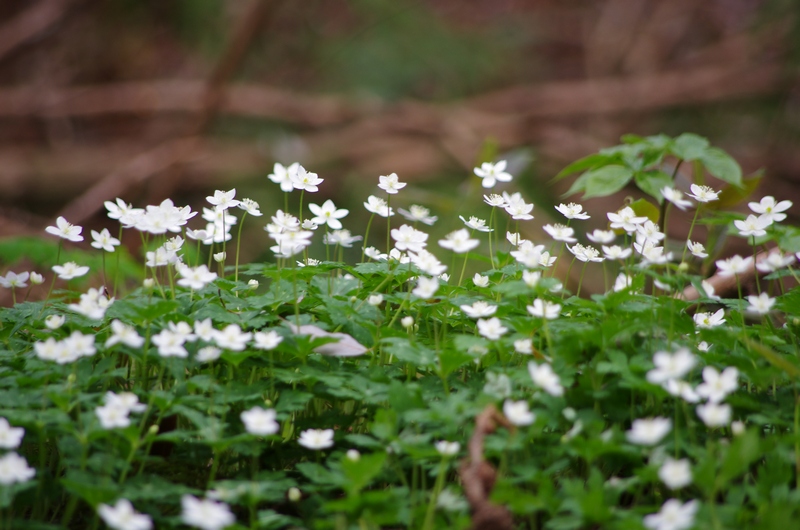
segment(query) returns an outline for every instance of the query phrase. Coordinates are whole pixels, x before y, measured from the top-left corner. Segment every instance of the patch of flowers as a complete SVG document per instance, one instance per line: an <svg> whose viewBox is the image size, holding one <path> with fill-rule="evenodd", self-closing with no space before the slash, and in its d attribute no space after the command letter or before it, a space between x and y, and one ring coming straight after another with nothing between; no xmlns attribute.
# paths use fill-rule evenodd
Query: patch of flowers
<svg viewBox="0 0 800 530"><path fill-rule="evenodd" d="M748 204L748 214L725 212L714 204L745 199L739 165L700 136L688 135L635 138L570 165L558 177L581 173L570 189L588 198L609 195L634 182L649 198L623 201L596 226L582 203L563 203L544 214L513 187L514 178L505 160L485 161L471 175L489 195L463 197L463 209L454 220L431 214L432 207L411 203L408 186L395 174L380 177L361 201L369 219L362 232L347 221L351 210L310 198L328 183L299 164L275 165L269 178L284 194L284 207L269 213L234 189L214 191L200 212L169 200L139 208L118 199L105 205L113 224L92 234L85 253L101 253L101 268L61 252L83 241L83 228L61 217L44 231L58 241L57 258L48 271L5 270L0 286L11 291L15 304L0 311L0 522L6 528L110 528L122 530L161 528L470 528L477 503L463 472L476 447L498 476L486 501L505 511L518 528L581 529L789 528L800 516L800 292L795 264L800 255L800 229L781 224L791 214L792 202L767 196ZM140 285L106 273L106 254L117 258L126 229L143 241ZM273 259L265 263L239 263L242 225L258 221ZM488 434L480 447L471 441L477 416L494 406L508 427ZM666 236L673 207L692 216L686 241ZM744 239L748 253L723 258L718 251L725 236ZM698 180L685 186L676 177L684 164ZM357 264L342 260L349 248L362 257ZM74 291L80 278L96 286Z"/></svg>

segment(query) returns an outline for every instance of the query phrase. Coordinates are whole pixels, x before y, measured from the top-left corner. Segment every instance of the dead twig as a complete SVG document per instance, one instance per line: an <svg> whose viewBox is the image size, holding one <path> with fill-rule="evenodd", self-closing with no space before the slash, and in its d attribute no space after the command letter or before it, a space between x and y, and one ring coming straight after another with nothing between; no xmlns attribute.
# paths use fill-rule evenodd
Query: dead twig
<svg viewBox="0 0 800 530"><path fill-rule="evenodd" d="M59 22L65 15L75 0L41 0L33 6L0 27L0 61L19 47L33 40Z"/></svg>
<svg viewBox="0 0 800 530"><path fill-rule="evenodd" d="M472 530L511 530L513 526L513 518L507 508L492 503L488 500L496 480L496 470L483 458L484 439L486 435L492 433L499 425L509 429L513 428L510 422L492 405L488 405L476 418L476 426L468 445L468 457L462 461L459 471L465 494L470 505L472 514Z"/></svg>

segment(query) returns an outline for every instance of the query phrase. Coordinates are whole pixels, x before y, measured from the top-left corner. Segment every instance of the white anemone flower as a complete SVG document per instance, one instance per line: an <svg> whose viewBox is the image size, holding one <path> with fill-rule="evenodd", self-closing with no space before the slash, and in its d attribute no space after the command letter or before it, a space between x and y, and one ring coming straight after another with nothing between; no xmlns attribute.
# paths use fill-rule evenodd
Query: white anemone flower
<svg viewBox="0 0 800 530"><path fill-rule="evenodd" d="M555 373L550 365L546 363L540 364L532 361L528 363L528 370L534 384L539 387L552 396L559 397L563 395L564 389L561 384L559 376Z"/></svg>
<svg viewBox="0 0 800 530"><path fill-rule="evenodd" d="M533 302L533 304L526 307L528 312L532 315L538 317L551 320L558 318L562 305L536 298Z"/></svg>
<svg viewBox="0 0 800 530"><path fill-rule="evenodd" d="M692 316L696 326L697 327L702 329L705 328L712 328L725 323L724 313L724 309L720 309L714 313L706 312L699 312Z"/></svg>
<svg viewBox="0 0 800 530"><path fill-rule="evenodd" d="M650 446L658 444L672 429L672 423L669 418L656 417L655 418L634 420L630 430L626 432L626 439L633 444Z"/></svg>
<svg viewBox="0 0 800 530"><path fill-rule="evenodd" d="M342 229L342 223L338 220L347 216L350 210L336 208L332 200L328 199L320 206L311 202L308 206L309 210L316 216L311 219L312 222L320 226L325 225L334 230Z"/></svg>
<svg viewBox="0 0 800 530"><path fill-rule="evenodd" d="M59 216L56 221L56 226L49 226L45 228L46 232L64 239L75 242L83 241L84 237L80 235L82 231L82 227L69 223L63 216Z"/></svg>
<svg viewBox="0 0 800 530"><path fill-rule="evenodd" d="M479 167L474 168L473 171L475 175L482 179L481 185L485 188L493 188L497 182L510 182L513 178L513 176L505 171L507 167L507 161L502 160L495 163L485 162Z"/></svg>
<svg viewBox="0 0 800 530"><path fill-rule="evenodd" d="M97 508L97 513L109 527L115 530L151 530L153 526L151 517L146 514L142 514L135 511L133 506L129 500L123 498L118 500L113 506L105 504L99 504Z"/></svg>
<svg viewBox="0 0 800 530"><path fill-rule="evenodd" d="M554 208L568 219L579 219L583 220L591 218L587 213L583 211L583 206L579 204L573 203L566 204L562 203Z"/></svg>
<svg viewBox="0 0 800 530"><path fill-rule="evenodd" d="M512 424L518 426L526 426L531 424L536 420L536 415L530 411L528 402L523 400L519 401L505 400L503 407L503 413Z"/></svg>
<svg viewBox="0 0 800 530"><path fill-rule="evenodd" d="M744 220L735 220L734 223L735 227L739 230L739 235L746 237L757 237L766 235L766 230L772 223L772 219L763 215L757 217L751 214Z"/></svg>
<svg viewBox="0 0 800 530"><path fill-rule="evenodd" d="M702 203L706 203L718 200L719 191L718 192L707 186L692 184L690 187L692 193L688 194L689 196Z"/></svg>
<svg viewBox="0 0 800 530"><path fill-rule="evenodd" d="M407 183L400 182L397 173L392 173L387 176L379 176L379 182L378 187L384 190L389 194L397 194L399 190L405 187Z"/></svg>
<svg viewBox="0 0 800 530"><path fill-rule="evenodd" d="M490 340L498 340L503 335L508 332L508 328L504 327L498 317L493 317L489 319L478 319L477 324L478 331L480 335Z"/></svg>
<svg viewBox="0 0 800 530"><path fill-rule="evenodd" d="M413 222L420 222L426 225L431 226L438 220L438 216L431 216L429 209L419 205L411 205L408 211L402 208L398 208L397 211L406 219Z"/></svg>
<svg viewBox="0 0 800 530"><path fill-rule="evenodd" d="M665 187L660 190L663 198L682 210L684 210L688 207L692 206L692 202L688 200L683 198L683 192L674 188L670 187Z"/></svg>
<svg viewBox="0 0 800 530"><path fill-rule="evenodd" d="M319 450L329 448L334 445L334 431L331 429L309 429L301 432L298 442L302 446L312 450Z"/></svg>
<svg viewBox="0 0 800 530"><path fill-rule="evenodd" d="M460 229L450 233L443 239L438 241L439 245L444 248L449 249L458 254L467 252L475 248L479 245L479 240L469 238L469 232L465 229Z"/></svg>
<svg viewBox="0 0 800 530"><path fill-rule="evenodd" d="M792 201L786 200L777 202L773 196L764 196L760 202L752 202L748 203L749 208L754 212L767 219L773 222L779 222L786 219L786 214L782 213L787 210L793 205Z"/></svg>
<svg viewBox="0 0 800 530"><path fill-rule="evenodd" d="M696 500L687 501L684 505L680 500L674 499L668 499L662 506L658 513L646 515L643 520L644 526L650 530L687 530L694 526L695 515L699 507L699 502Z"/></svg>

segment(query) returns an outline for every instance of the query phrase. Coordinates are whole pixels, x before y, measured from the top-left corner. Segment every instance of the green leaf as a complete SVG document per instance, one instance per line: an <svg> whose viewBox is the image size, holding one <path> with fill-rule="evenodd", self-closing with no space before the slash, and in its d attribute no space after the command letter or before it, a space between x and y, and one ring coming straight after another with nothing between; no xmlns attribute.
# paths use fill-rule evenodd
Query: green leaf
<svg viewBox="0 0 800 530"><path fill-rule="evenodd" d="M588 172L581 177L586 177L584 189L585 191L583 198L601 197L610 195L624 188L634 175L633 169L619 165L608 165Z"/></svg>
<svg viewBox="0 0 800 530"><path fill-rule="evenodd" d="M663 202L663 197L661 193L661 189L673 186L673 180L669 175L659 170L654 171L640 172L635 175L635 181L637 186L644 192L658 200L659 204Z"/></svg>
<svg viewBox="0 0 800 530"><path fill-rule="evenodd" d="M563 178L571 174L587 170L609 161L610 157L608 155L596 153L583 158L570 164L559 172L554 178L553 181L561 180Z"/></svg>
<svg viewBox="0 0 800 530"><path fill-rule="evenodd" d="M758 435L755 430L751 429L743 434L734 438L727 450L723 458L718 480L721 486L734 479L743 473L749 468L750 464L761 456L760 440Z"/></svg>
<svg viewBox="0 0 800 530"><path fill-rule="evenodd" d="M636 214L638 216L642 216L646 217L654 223L658 223L660 215L660 209L645 199L640 199L630 204L630 206Z"/></svg>
<svg viewBox="0 0 800 530"><path fill-rule="evenodd" d="M73 470L68 472L66 477L59 480L65 489L81 498L94 508L101 503L108 503L117 498L117 488L115 483L108 477L104 479L82 471Z"/></svg>
<svg viewBox="0 0 800 530"><path fill-rule="evenodd" d="M350 496L356 495L365 487L369 484L372 479L380 473L387 456L383 451L376 453L363 455L357 460L353 460L346 458L341 461L341 466L347 480L345 488Z"/></svg>
<svg viewBox="0 0 800 530"><path fill-rule="evenodd" d="M441 372L442 377L445 377L460 367L474 360L474 357L462 351L450 349L442 350L439 355Z"/></svg>
<svg viewBox="0 0 800 530"><path fill-rule="evenodd" d="M689 161L695 160L701 158L705 153L709 146L709 141L705 138L695 134L689 133L685 133L675 138L670 148L671 153L682 160Z"/></svg>
<svg viewBox="0 0 800 530"><path fill-rule="evenodd" d="M700 159L708 172L719 179L733 185L741 188L743 186L742 179L742 170L738 163L731 157L721 149L712 147L705 150Z"/></svg>

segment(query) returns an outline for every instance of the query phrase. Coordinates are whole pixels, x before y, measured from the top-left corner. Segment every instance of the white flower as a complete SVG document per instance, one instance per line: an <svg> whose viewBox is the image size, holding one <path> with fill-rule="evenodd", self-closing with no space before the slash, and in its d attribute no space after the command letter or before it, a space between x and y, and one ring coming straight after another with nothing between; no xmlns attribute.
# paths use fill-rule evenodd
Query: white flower
<svg viewBox="0 0 800 530"><path fill-rule="evenodd" d="M532 354L533 350L532 339L520 339L515 341L514 342L514 348L517 353L524 354Z"/></svg>
<svg viewBox="0 0 800 530"><path fill-rule="evenodd" d="M23 272L18 274L12 271L8 271L5 276L0 276L0 286L7 288L23 288L27 286L26 282L31 275L27 272Z"/></svg>
<svg viewBox="0 0 800 530"><path fill-rule="evenodd" d="M129 416L130 410L118 403L110 402L95 409L95 413L104 429L124 428L128 427L131 423Z"/></svg>
<svg viewBox="0 0 800 530"><path fill-rule="evenodd" d="M577 243L571 247L567 246L568 250L579 260L583 262L602 262L604 258L600 256L599 251L592 247L584 246L578 243Z"/></svg>
<svg viewBox="0 0 800 530"><path fill-rule="evenodd" d="M554 319L558 318L562 305L542 300L538 298L534 300L533 304L526 307L529 313L534 316L547 319Z"/></svg>
<svg viewBox="0 0 800 530"><path fill-rule="evenodd" d="M587 233L586 236L590 241L601 244L608 244L612 242L616 239L616 234L612 231L607 231L596 229L591 233Z"/></svg>
<svg viewBox="0 0 800 530"><path fill-rule="evenodd" d="M650 241L655 244L664 239L666 235L660 231L658 225L647 219L643 224L637 225L637 241L644 242Z"/></svg>
<svg viewBox="0 0 800 530"><path fill-rule="evenodd" d="M105 347L109 348L114 345L120 343L124 344L132 348L140 348L144 343L144 339L136 331L133 327L123 323L116 319L111 322L112 335L105 341Z"/></svg>
<svg viewBox="0 0 800 530"><path fill-rule="evenodd" d="M193 326L196 337L208 342L212 341L215 330L211 318L206 318L205 320L199 321L195 321Z"/></svg>
<svg viewBox="0 0 800 530"><path fill-rule="evenodd" d="M510 379L506 374L491 372L486 372L486 382L483 388L484 393L499 399L503 399L509 397L511 394L511 383Z"/></svg>
<svg viewBox="0 0 800 530"><path fill-rule="evenodd" d="M45 228L46 232L64 239L75 242L83 241L84 237L80 235L82 231L82 227L70 224L63 216L59 216L56 221L56 226L49 226Z"/></svg>
<svg viewBox="0 0 800 530"><path fill-rule="evenodd" d="M65 362L71 362L77 359L79 356L71 354L73 352L68 352L63 342L57 340L53 337L49 337L45 342L35 342L33 346L37 356L38 357L43 360L54 361L64 364L65 363L57 361L66 355L73 357L70 360Z"/></svg>
<svg viewBox="0 0 800 530"><path fill-rule="evenodd" d="M670 431L672 427L672 423L670 419L666 418L657 417L649 419L638 419L633 421L631 429L626 432L626 437L629 442L639 445L654 445L659 443Z"/></svg>
<svg viewBox="0 0 800 530"><path fill-rule="evenodd" d="M670 499L665 502L659 512L655 514L646 515L643 520L645 527L651 530L686 530L690 528L694 525L694 517L700 505L696 499L683 504L678 499Z"/></svg>
<svg viewBox="0 0 800 530"><path fill-rule="evenodd" d="M456 454L460 451L460 442L452 442L444 440L440 440L435 443L435 447L437 451L443 456L452 456Z"/></svg>
<svg viewBox="0 0 800 530"><path fill-rule="evenodd" d="M74 278L83 276L89 272L89 266L79 266L74 262L67 262L62 265L55 265L51 268L58 276L60 278L64 280L69 280Z"/></svg>
<svg viewBox="0 0 800 530"><path fill-rule="evenodd" d="M239 200L234 199L236 192L235 188L226 192L220 190L216 190L213 196L208 196L207 201L218 209L221 210L226 210L229 208L239 206Z"/></svg>
<svg viewBox="0 0 800 530"><path fill-rule="evenodd" d="M491 194L489 195L484 195L483 197L485 203L493 207L500 207L504 208L507 203L506 199L502 196L498 194Z"/></svg>
<svg viewBox="0 0 800 530"><path fill-rule="evenodd" d="M468 317L476 319L493 315L497 309L496 305L489 304L485 301L479 300L470 305L461 305L460 308Z"/></svg>
<svg viewBox="0 0 800 530"><path fill-rule="evenodd" d="M168 322L168 328L173 332L183 337L184 340L188 342L193 342L197 340L197 336L193 332L192 326L182 320L177 322Z"/></svg>
<svg viewBox="0 0 800 530"><path fill-rule="evenodd" d="M654 245L652 241L647 241L642 244L638 242L634 242L634 249L642 255L643 261L643 265L658 264L664 264L671 260L673 256L672 252L664 253L664 247Z"/></svg>
<svg viewBox="0 0 800 530"><path fill-rule="evenodd" d="M437 278L430 278L422 276L418 279L417 286L412 290L412 294L423 299L429 299L435 294L439 287L439 282Z"/></svg>
<svg viewBox="0 0 800 530"><path fill-rule="evenodd" d="M419 222L431 226L438 220L438 216L430 216L430 212L429 209L418 205L411 205L408 211L402 208L398 208L398 212L406 219L413 222Z"/></svg>
<svg viewBox="0 0 800 530"><path fill-rule="evenodd" d="M42 274L35 272L31 272L30 275L30 280L32 285L39 285L43 283L44 282L44 278Z"/></svg>
<svg viewBox="0 0 800 530"><path fill-rule="evenodd" d="M217 278L217 274L209 271L207 266L204 264L194 268L178 263L176 266L177 271L182 278L177 281L178 285L195 290L199 290L203 288L209 283L213 281Z"/></svg>
<svg viewBox="0 0 800 530"><path fill-rule="evenodd" d="M181 513L181 520L184 524L205 530L221 530L229 526L233 525L236 521L235 517L227 504L209 499L199 499L191 495L183 495L181 499L182 512Z"/></svg>
<svg viewBox="0 0 800 530"><path fill-rule="evenodd" d="M109 391L104 395L104 402L108 405L116 406L126 410L129 412L143 412L147 409L147 405L139 402L137 395L131 392L123 392L119 394Z"/></svg>
<svg viewBox="0 0 800 530"><path fill-rule="evenodd" d="M692 242L691 240L687 240L687 247L691 254L696 257L700 258L704 258L708 256L708 255L703 244L698 242Z"/></svg>
<svg viewBox="0 0 800 530"><path fill-rule="evenodd" d="M735 227L739 230L739 235L746 237L752 236L756 237L766 235L766 229L772 224L772 220L768 217L762 216L757 217L751 214L744 220L735 220L734 223Z"/></svg>
<svg viewBox="0 0 800 530"><path fill-rule="evenodd" d="M259 217L263 215L257 202L253 200L248 198L244 198L239 202L238 207L243 210L248 214L255 217Z"/></svg>
<svg viewBox="0 0 800 530"><path fill-rule="evenodd" d="M464 253L469 251L478 246L480 240L474 239L470 239L469 232L465 229L459 229L447 235L444 240L439 240L438 243L441 247L451 250L456 253Z"/></svg>
<svg viewBox="0 0 800 530"><path fill-rule="evenodd" d="M462 216L458 216L465 224L465 225L471 229L476 230L482 232L492 232L493 230L486 225L486 221L478 218L474 216L470 216L469 220L467 220Z"/></svg>
<svg viewBox="0 0 800 530"><path fill-rule="evenodd" d="M490 340L497 340L509 330L503 326L499 318L494 317L489 319L478 319L477 323L477 327L480 335Z"/></svg>
<svg viewBox="0 0 800 530"><path fill-rule="evenodd" d="M784 255L780 252L770 252L765 259L761 260L756 264L756 268L760 271L766 273L770 273L788 266L795 262L795 256L790 254ZM31 274L31 279L33 283L33 277Z"/></svg>
<svg viewBox="0 0 800 530"><path fill-rule="evenodd" d="M383 295L381 294L375 294L367 297L367 300L366 300L368 304L374 306L379 306L382 302L383 304Z"/></svg>
<svg viewBox="0 0 800 530"><path fill-rule="evenodd" d="M730 405L711 402L699 405L698 405L696 409L697 414L707 427L715 428L727 426L731 421L732 409Z"/></svg>
<svg viewBox="0 0 800 530"><path fill-rule="evenodd" d="M787 210L792 206L792 202L788 200L777 202L773 196L764 196L759 203L753 202L748 203L748 205L752 211L773 222L778 222L782 221L786 218L786 214L782 213Z"/></svg>
<svg viewBox="0 0 800 530"><path fill-rule="evenodd" d="M675 379L670 379L661 385L663 388L673 396L678 397L689 403L697 403L701 398L692 387L690 384L684 381L680 381Z"/></svg>
<svg viewBox="0 0 800 530"><path fill-rule="evenodd" d="M479 273L475 273L473 277L473 284L477 287L481 287L481 288L489 286L489 277L480 275Z"/></svg>
<svg viewBox="0 0 800 530"><path fill-rule="evenodd" d="M544 231L548 233L554 240L561 241L569 243L573 243L577 242L577 239L573 237L574 233L574 229L565 225L560 224L548 225L543 226Z"/></svg>
<svg viewBox="0 0 800 530"><path fill-rule="evenodd" d="M654 384L660 384L672 379L681 379L693 369L697 362L697 357L686 348L680 348L671 354L663 351L656 352L653 357L653 363L657 366L646 374L647 380Z"/></svg>
<svg viewBox="0 0 800 530"><path fill-rule="evenodd" d="M611 222L609 226L613 229L622 229L629 233L636 231L638 225L643 223L648 220L647 217L636 216L634 210L630 207L624 207L624 208L615 213L608 213L607 216Z"/></svg>
<svg viewBox="0 0 800 530"><path fill-rule="evenodd" d="M617 277L614 284L613 288L614 292L618 292L631 286L633 278L624 273L620 273Z"/></svg>
<svg viewBox="0 0 800 530"><path fill-rule="evenodd" d="M334 446L334 431L331 429L309 429L301 432L298 442L302 446L312 450L319 450L328 448Z"/></svg>
<svg viewBox="0 0 800 530"><path fill-rule="evenodd" d="M734 436L739 436L745 433L745 424L741 421L732 421L730 428Z"/></svg>
<svg viewBox="0 0 800 530"><path fill-rule="evenodd" d="M258 288L259 286L260 285L258 280L254 279L250 279L248 282L248 286L252 289L254 290Z"/></svg>
<svg viewBox="0 0 800 530"><path fill-rule="evenodd" d="M16 483L23 483L28 481L35 476L36 470L30 467L25 459L16 453L11 452L0 457L0 485L7 486Z"/></svg>
<svg viewBox="0 0 800 530"><path fill-rule="evenodd" d="M335 230L323 236L323 243L330 245L330 244L339 245L345 248L352 248L352 244L362 239L362 236L352 236L350 231L346 229Z"/></svg>
<svg viewBox="0 0 800 530"><path fill-rule="evenodd" d="M541 273L537 271L533 271L523 270L522 275L522 280L527 286L531 288L535 288L538 284L541 278Z"/></svg>
<svg viewBox="0 0 800 530"><path fill-rule="evenodd" d="M241 413L240 417L248 433L261 436L265 436L275 434L280 430L280 426L276 420L276 411L273 409L263 409L259 407L254 407Z"/></svg>
<svg viewBox="0 0 800 530"><path fill-rule="evenodd" d="M695 324L698 328L710 328L718 326L725 322L724 313L724 309L720 309L713 314L706 312L697 312L693 317Z"/></svg>
<svg viewBox="0 0 800 530"><path fill-rule="evenodd" d="M734 367L727 367L721 373L712 367L708 366L703 369L702 374L704 382L699 385L696 390L699 395L713 403L718 403L725 399L727 395L738 389L738 369Z"/></svg>
<svg viewBox="0 0 800 530"><path fill-rule="evenodd" d="M6 418L0 417L0 448L5 449L12 449L17 448L20 444L25 432L24 428L11 426Z"/></svg>
<svg viewBox="0 0 800 530"><path fill-rule="evenodd" d="M220 251L222 252L214 253L213 255L213 259L218 263L222 263L225 261L226 257L226 252L224 251Z"/></svg>
<svg viewBox="0 0 800 530"><path fill-rule="evenodd" d="M238 324L230 324L220 331L215 331L213 334L213 338L217 345L222 348L234 351L241 351L245 349L247 342L252 338L252 333L248 332L243 332Z"/></svg>
<svg viewBox="0 0 800 530"><path fill-rule="evenodd" d="M716 295L714 286L710 282L706 280L702 280L701 283L702 290L705 292L706 297L712 299L716 300L720 300L720 296Z"/></svg>
<svg viewBox="0 0 800 530"><path fill-rule="evenodd" d="M529 213L534 209L534 204L529 204L524 201L519 193L515 193L510 196L504 195L506 202L504 210L516 220L529 220L535 218Z"/></svg>
<svg viewBox="0 0 800 530"><path fill-rule="evenodd" d="M372 195L370 195L367 200L367 202L363 203L365 208L370 212L378 215L384 217L389 217L394 215L393 209L390 208L385 200Z"/></svg>
<svg viewBox="0 0 800 530"><path fill-rule="evenodd" d="M632 253L632 249L630 248L623 249L618 245L607 246L603 245L602 248L605 258L611 260L623 260L628 258Z"/></svg>
<svg viewBox="0 0 800 530"><path fill-rule="evenodd" d="M273 330L266 332L257 332L254 334L255 346L256 348L266 350L271 350L275 348L283 341L283 337Z"/></svg>
<svg viewBox="0 0 800 530"><path fill-rule="evenodd" d="M109 527L115 530L152 530L152 518L148 515L139 513L135 511L132 504L126 499L119 499L114 506L103 504L99 504L97 508L97 513Z"/></svg>
<svg viewBox="0 0 800 530"><path fill-rule="evenodd" d="M214 361L220 358L222 350L214 346L209 345L204 347L200 348L197 353L196 360L201 363Z"/></svg>
<svg viewBox="0 0 800 530"><path fill-rule="evenodd" d="M410 316L406 316L401 319L401 324L404 328L409 329L413 327L414 325L414 318Z"/></svg>
<svg viewBox="0 0 800 530"><path fill-rule="evenodd" d="M285 167L279 163L275 163L273 169L273 173L267 176L271 181L280 185L282 191L287 192L291 192L294 188L292 179L292 175L297 173L299 167L300 167L298 163L294 163L287 167Z"/></svg>
<svg viewBox="0 0 800 530"><path fill-rule="evenodd" d="M715 191L707 186L703 186L695 184L691 184L690 188L692 192L687 195L702 203L706 203L718 200L719 192Z"/></svg>
<svg viewBox="0 0 800 530"><path fill-rule="evenodd" d="M91 334L87 334L85 335L79 331L73 331L64 341L65 347L73 352L74 355L81 356L92 356L96 353L95 342L95 336Z"/></svg>
<svg viewBox="0 0 800 530"><path fill-rule="evenodd" d="M108 252L114 252L116 246L120 245L119 239L112 237L107 228L104 228L101 232L97 232L91 229L91 235L93 239L91 246L98 249L102 249Z"/></svg>
<svg viewBox="0 0 800 530"><path fill-rule="evenodd" d="M688 459L684 459L676 460L668 456L659 469L658 476L667 487L673 490L682 488L692 483L692 476L690 463Z"/></svg>
<svg viewBox="0 0 800 530"><path fill-rule="evenodd" d="M510 255L516 259L520 263L527 267L535 267L539 266L542 259L544 246L542 245L535 245L529 241L523 241L516 250L510 252Z"/></svg>
<svg viewBox="0 0 800 530"><path fill-rule="evenodd" d="M523 239L519 233L514 233L507 231L506 234L506 238L509 243L514 246L519 246L524 239Z"/></svg>
<svg viewBox="0 0 800 530"><path fill-rule="evenodd" d="M400 182L396 173L392 173L387 176L379 176L379 182L378 187L384 190L389 194L397 194L400 189L404 188L408 184Z"/></svg>
<svg viewBox="0 0 800 530"><path fill-rule="evenodd" d="M532 361L528 363L528 370L534 384L539 387L552 396L558 397L563 395L564 389L560 382L559 376L554 372L549 364L544 363L540 365Z"/></svg>
<svg viewBox="0 0 800 530"><path fill-rule="evenodd" d="M360 460L361 456L360 452L358 450L354 449L349 449L346 453L345 455L348 460L356 462Z"/></svg>
<svg viewBox="0 0 800 530"><path fill-rule="evenodd" d="M706 352L710 350L711 345L706 341L701 341L697 346L698 350Z"/></svg>
<svg viewBox="0 0 800 530"><path fill-rule="evenodd" d="M512 175L506 172L507 163L504 159L494 164L487 162L481 164L480 168L476 167L473 170L475 175L482 179L481 185L485 188L491 188L495 186L496 182L508 182L512 180Z"/></svg>
<svg viewBox="0 0 800 530"><path fill-rule="evenodd" d="M750 295L746 297L750 305L745 310L749 312L761 314L767 314L775 303L776 299L769 296L767 292L763 292L759 295Z"/></svg>
<svg viewBox="0 0 800 530"><path fill-rule="evenodd" d="M564 204L562 203L554 208L558 211L568 219L581 219L583 220L591 218L585 211L584 213L582 205L574 203Z"/></svg>
<svg viewBox="0 0 800 530"><path fill-rule="evenodd" d="M323 179L319 178L317 174L308 172L301 166L299 166L296 173L290 175L293 187L296 189L304 190L310 192L318 192L318 185L322 183Z"/></svg>
<svg viewBox="0 0 800 530"><path fill-rule="evenodd" d="M409 250L408 256L412 263L418 267L422 271L432 276L437 276L445 272L447 266L442 264L433 254L424 249L416 253Z"/></svg>
<svg viewBox="0 0 800 530"><path fill-rule="evenodd" d="M402 251L406 250L414 252L421 252L427 244L428 234L421 231L417 230L411 226L404 224L398 228L391 230L391 235L395 242L395 248Z"/></svg>
<svg viewBox="0 0 800 530"><path fill-rule="evenodd" d="M536 418L535 414L531 412L527 401L517 401L505 400L503 407L503 413L512 424L518 426L526 426L532 424Z"/></svg>
<svg viewBox="0 0 800 530"><path fill-rule="evenodd" d="M309 210L316 216L311 219L312 222L320 226L327 224L329 228L336 230L342 229L342 224L339 220L348 215L349 210L345 209L337 209L332 200L328 199L320 206L311 202L308 206Z"/></svg>
<svg viewBox="0 0 800 530"><path fill-rule="evenodd" d="M669 187L665 187L660 190L662 195L664 199L670 202L680 209L684 210L688 207L692 206L692 202L683 198L683 193L679 190Z"/></svg>
<svg viewBox="0 0 800 530"><path fill-rule="evenodd" d="M152 343L157 347L159 355L163 357L176 357L185 358L189 355L184 346L185 341L185 337L168 329L163 329L161 332L151 337Z"/></svg>
<svg viewBox="0 0 800 530"><path fill-rule="evenodd" d="M45 326L50 329L53 330L60 328L64 323L66 319L65 316L53 314L48 316L45 320Z"/></svg>

